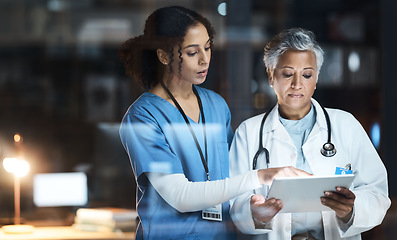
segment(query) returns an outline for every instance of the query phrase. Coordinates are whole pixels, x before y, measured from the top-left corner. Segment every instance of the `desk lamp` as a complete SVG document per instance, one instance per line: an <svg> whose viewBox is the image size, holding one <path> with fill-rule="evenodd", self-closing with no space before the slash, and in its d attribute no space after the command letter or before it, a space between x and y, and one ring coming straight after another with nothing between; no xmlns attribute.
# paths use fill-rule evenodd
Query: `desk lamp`
<svg viewBox="0 0 397 240"><path fill-rule="evenodd" d="M3 231L7 233L28 233L33 231L34 227L30 225L24 225L20 224L20 178L26 175L30 168L28 162L23 159L19 158L5 158L3 161L3 165L6 171L14 174L14 200L15 212L14 225L7 225L2 227Z"/></svg>

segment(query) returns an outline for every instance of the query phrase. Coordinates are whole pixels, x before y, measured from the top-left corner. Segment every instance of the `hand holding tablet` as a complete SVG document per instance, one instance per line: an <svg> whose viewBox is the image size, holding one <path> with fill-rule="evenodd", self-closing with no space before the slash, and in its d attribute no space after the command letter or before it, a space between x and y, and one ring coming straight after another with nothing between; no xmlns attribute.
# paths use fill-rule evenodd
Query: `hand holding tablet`
<svg viewBox="0 0 397 240"><path fill-rule="evenodd" d="M343 187L348 189L351 185L354 178L354 174L350 174L346 175L319 176L301 177L294 177L278 178L274 179L266 199L270 199L272 198L279 199L283 202L283 207L279 213L306 212L328 211L332 211L332 209L322 204L321 199L324 195L324 193L329 191L334 192L336 191L336 187Z"/></svg>

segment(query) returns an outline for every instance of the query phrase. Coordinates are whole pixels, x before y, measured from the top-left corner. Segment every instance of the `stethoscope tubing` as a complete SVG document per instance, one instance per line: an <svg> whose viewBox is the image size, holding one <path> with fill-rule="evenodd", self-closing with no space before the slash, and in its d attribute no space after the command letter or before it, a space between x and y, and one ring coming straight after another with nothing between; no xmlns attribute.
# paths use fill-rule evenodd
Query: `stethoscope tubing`
<svg viewBox="0 0 397 240"><path fill-rule="evenodd" d="M259 132L259 146L257 151L253 159L253 169L256 169L259 156L264 152L265 154L267 169L270 163L270 156L269 152L267 148L263 147L263 130L265 122L267 118L270 113L274 108L277 105L275 105L268 111L267 111L262 119ZM334 145L331 141L331 124L329 116L326 110L323 106L321 106L322 110L323 110L327 126L328 135L327 136L327 141L323 146L320 151L323 156L328 157L333 157L336 153L336 149Z"/></svg>

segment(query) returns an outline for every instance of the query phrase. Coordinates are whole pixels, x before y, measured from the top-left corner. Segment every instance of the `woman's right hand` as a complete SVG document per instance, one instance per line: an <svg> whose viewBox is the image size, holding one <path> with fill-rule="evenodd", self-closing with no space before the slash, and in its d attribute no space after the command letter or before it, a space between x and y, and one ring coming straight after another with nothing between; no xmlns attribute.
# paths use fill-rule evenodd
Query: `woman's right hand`
<svg viewBox="0 0 397 240"><path fill-rule="evenodd" d="M297 177L302 176L302 177L306 176L310 176L313 174L310 174L302 170L290 166L286 167L272 168L258 170L258 177L261 184L270 185L275 178L280 177Z"/></svg>
<svg viewBox="0 0 397 240"><path fill-rule="evenodd" d="M256 194L251 197L250 206L252 215L255 225L256 228L263 228L262 224L263 225L271 221L276 214L283 208L282 201L278 199L274 199L274 198L266 200L264 196Z"/></svg>

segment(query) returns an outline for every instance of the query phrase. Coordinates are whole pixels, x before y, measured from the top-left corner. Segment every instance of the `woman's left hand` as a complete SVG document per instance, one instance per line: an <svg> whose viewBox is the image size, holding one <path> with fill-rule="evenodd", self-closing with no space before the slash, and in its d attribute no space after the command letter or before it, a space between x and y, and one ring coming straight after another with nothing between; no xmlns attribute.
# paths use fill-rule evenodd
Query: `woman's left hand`
<svg viewBox="0 0 397 240"><path fill-rule="evenodd" d="M355 194L348 189L346 188L341 187L337 187L335 192L331 191L325 192L324 197L321 197L321 200L322 204L334 210L338 218L339 217L345 223L349 221L352 215L355 198Z"/></svg>

